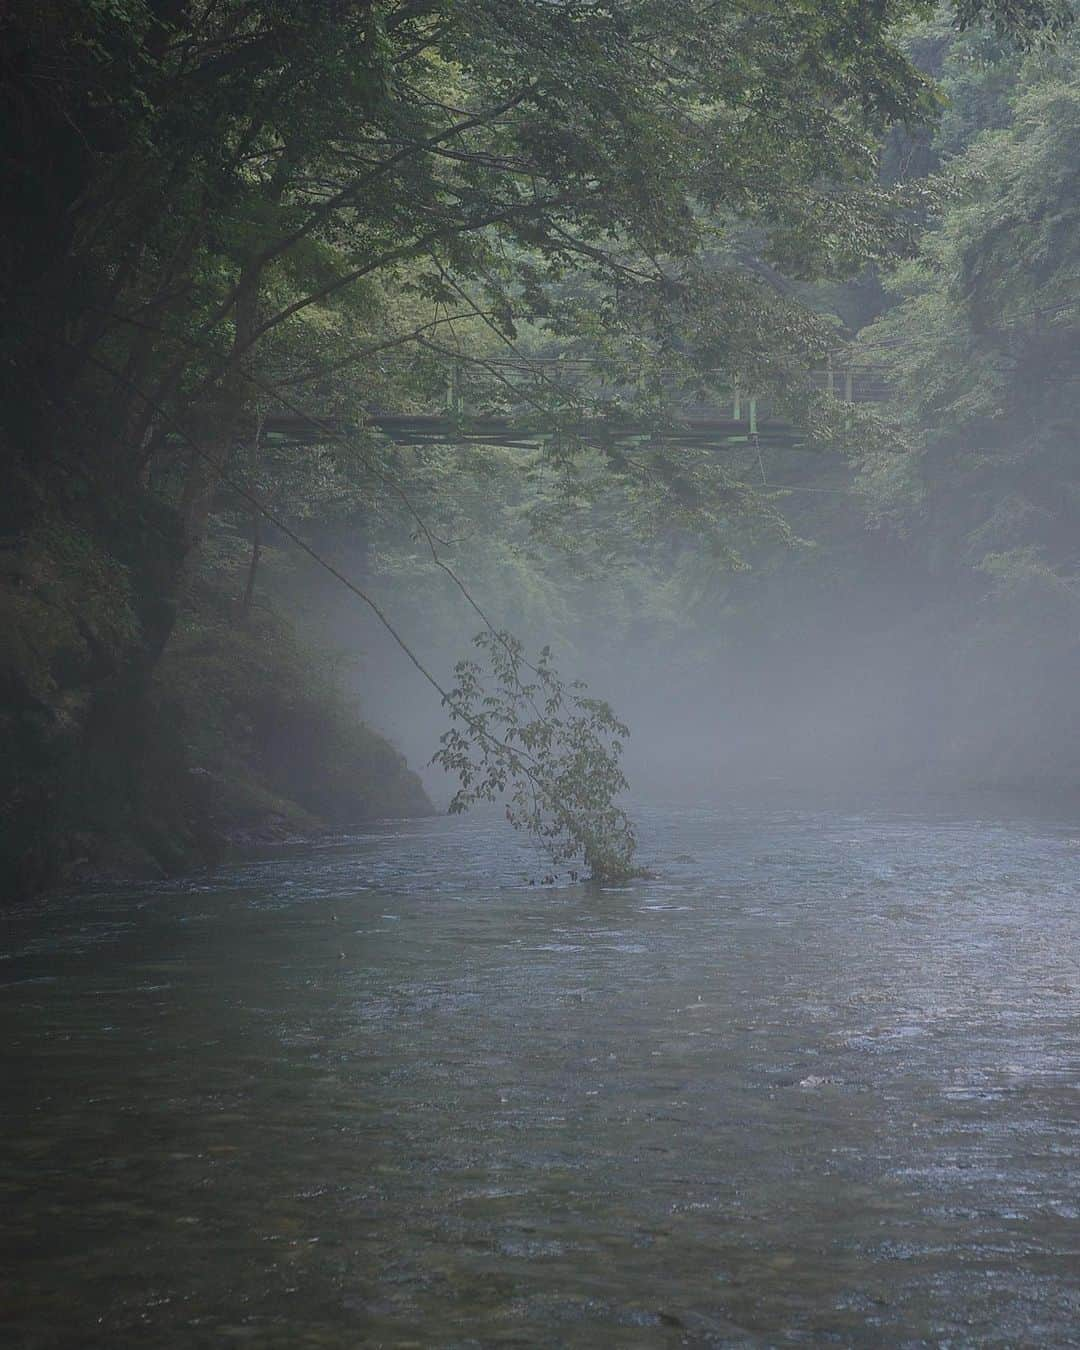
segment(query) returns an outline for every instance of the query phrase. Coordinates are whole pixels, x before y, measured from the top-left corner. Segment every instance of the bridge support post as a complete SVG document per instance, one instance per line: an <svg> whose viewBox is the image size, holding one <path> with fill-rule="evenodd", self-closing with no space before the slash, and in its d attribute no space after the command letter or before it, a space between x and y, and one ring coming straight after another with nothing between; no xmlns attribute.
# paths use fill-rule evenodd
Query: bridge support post
<svg viewBox="0 0 1080 1350"><path fill-rule="evenodd" d="M463 411L463 397L461 389L461 372L460 363L456 362L451 366L447 389L446 407L449 412L459 414Z"/></svg>

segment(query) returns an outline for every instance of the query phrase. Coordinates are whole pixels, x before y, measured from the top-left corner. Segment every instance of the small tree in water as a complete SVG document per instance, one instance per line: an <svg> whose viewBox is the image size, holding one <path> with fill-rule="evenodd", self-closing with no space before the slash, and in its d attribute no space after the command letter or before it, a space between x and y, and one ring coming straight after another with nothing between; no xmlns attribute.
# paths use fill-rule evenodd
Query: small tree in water
<svg viewBox="0 0 1080 1350"><path fill-rule="evenodd" d="M450 804L450 812L460 813L477 803L505 799L508 821L544 843L556 865L581 855L595 882L617 882L638 874L633 862L636 841L630 821L614 799L628 787L620 760L629 731L606 702L587 696L582 681L564 682L552 665L550 648L543 648L535 665L526 661L523 644L509 633L483 632L473 640L483 658L462 660L455 666L456 686L444 699L453 721L432 761L457 776L460 785Z"/></svg>

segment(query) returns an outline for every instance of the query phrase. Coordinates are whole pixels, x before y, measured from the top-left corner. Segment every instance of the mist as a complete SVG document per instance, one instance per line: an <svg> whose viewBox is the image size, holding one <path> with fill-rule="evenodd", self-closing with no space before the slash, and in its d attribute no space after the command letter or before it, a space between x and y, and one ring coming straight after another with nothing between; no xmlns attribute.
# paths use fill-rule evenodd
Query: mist
<svg viewBox="0 0 1080 1350"><path fill-rule="evenodd" d="M21 1350L357 1350L660 1350L805 1345L875 1349L1077 1346L1080 973L1080 22L1067 0L70 0L0 4L0 465L0 1344Z"/></svg>
<svg viewBox="0 0 1080 1350"><path fill-rule="evenodd" d="M812 803L822 794L872 797L965 791L1073 794L1079 773L1080 659L1074 596L1040 584L1002 591L968 567L928 567L924 539L893 537L872 525L853 482L833 537L761 554L748 572L716 572L712 597L676 602L661 621L649 613L633 615L633 600L602 579L574 586L574 609L550 627L530 626L498 590L474 587L475 597L496 626L510 627L535 650L552 641L566 673L582 680L631 727L625 759L633 800L711 799L746 792L782 795ZM359 606L315 582L320 631L344 656L349 681L364 715L401 747L436 801L445 804L453 785L429 762L447 725L447 711L378 623ZM439 622L416 621L408 640L447 681L455 661L468 654L477 615L436 575L421 582ZM364 552L338 551L346 566L362 568ZM616 617L606 627L594 618L606 612Z"/></svg>

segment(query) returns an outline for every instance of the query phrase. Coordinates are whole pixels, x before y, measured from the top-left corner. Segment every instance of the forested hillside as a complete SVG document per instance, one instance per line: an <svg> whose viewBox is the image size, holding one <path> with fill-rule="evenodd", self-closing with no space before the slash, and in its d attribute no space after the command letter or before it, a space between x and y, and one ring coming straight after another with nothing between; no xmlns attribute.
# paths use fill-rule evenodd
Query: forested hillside
<svg viewBox="0 0 1080 1350"><path fill-rule="evenodd" d="M478 595L503 624L552 635L603 686L633 727L630 751L635 787L683 796L786 784L799 792L819 786L1005 787L1050 794L1073 790L1077 775L1076 498L1077 230L1076 35L1027 51L987 26L960 35L944 12L908 26L903 48L934 83L940 108L927 126L890 133L879 161L882 184L920 187L931 202L911 256L860 269L848 279L823 283L771 274L770 283L830 327L835 362L850 361L891 395L843 446L823 435L814 453L763 448L729 455L725 465L753 505L703 546L700 533L669 528L658 542L638 515L543 500L543 484L522 498L507 459L492 464L482 494L502 503L480 538L464 537L457 551ZM417 585L420 554L373 528L355 566L444 653L455 649L456 617L448 589ZM447 533L466 537L483 508L466 494L451 501L439 489L455 459L429 460L423 488L442 504ZM397 732L414 751L435 737L441 712L433 703L426 718L398 721ZM394 662L372 631L357 636L377 671ZM346 631L342 607L327 589L325 628ZM537 512L547 530L544 551L521 543ZM381 717L394 719L394 700L372 692Z"/></svg>
<svg viewBox="0 0 1080 1350"><path fill-rule="evenodd" d="M942 55L942 81L951 103L931 148L933 169L950 183L950 197L915 259L889 274L883 315L860 334L860 351L880 365L895 391L898 420L916 448L903 474L871 462L862 477L874 527L898 543L906 560L922 560L941 638L941 701L937 730L947 755L974 777L1075 786L1080 765L1080 727L1077 565L1080 354L1077 326L1080 298L1080 52L1075 36L1022 59L989 40L946 41L939 28L925 37Z"/></svg>
<svg viewBox="0 0 1080 1350"><path fill-rule="evenodd" d="M183 867L229 844L431 809L399 753L359 719L439 728L399 710L410 671L452 733L442 752L465 804L509 790L515 821L616 871L629 864L633 840L619 808L621 724L608 707L573 691L539 649L628 706L672 745L695 742L733 776L770 759L765 724L815 724L804 756L903 759L989 774L1076 771L1075 320L1080 156L1077 48L1062 7L1033 0L932 10L922 3L524 3L434 0L90 0L52 5L12 2L0 17L0 96L9 133L3 208L2 442L3 874L8 892L32 889L83 868ZM728 403L743 390L796 430L804 448L717 454L678 436L680 405ZM378 418L433 411L512 418L501 444L394 441ZM878 366L896 401L873 413L844 407L814 376L834 360ZM721 708L741 734L702 739L694 726ZM490 667L451 669L479 628ZM643 431L631 450L613 432L629 418Z"/></svg>

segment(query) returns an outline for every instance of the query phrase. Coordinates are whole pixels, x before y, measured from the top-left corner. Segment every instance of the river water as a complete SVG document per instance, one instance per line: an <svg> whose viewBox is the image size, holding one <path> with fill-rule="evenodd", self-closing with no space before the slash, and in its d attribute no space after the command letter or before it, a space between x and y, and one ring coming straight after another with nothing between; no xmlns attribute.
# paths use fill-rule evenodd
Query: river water
<svg viewBox="0 0 1080 1350"><path fill-rule="evenodd" d="M0 987L3 1152L0 1156L0 1343L18 1347L695 1346L1080 1346L1080 824L977 809L830 811L720 808L641 812L644 852L658 876L618 891L527 885L547 868L503 823L446 819L379 826L356 838L261 859L202 878L76 894L5 916Z"/></svg>

